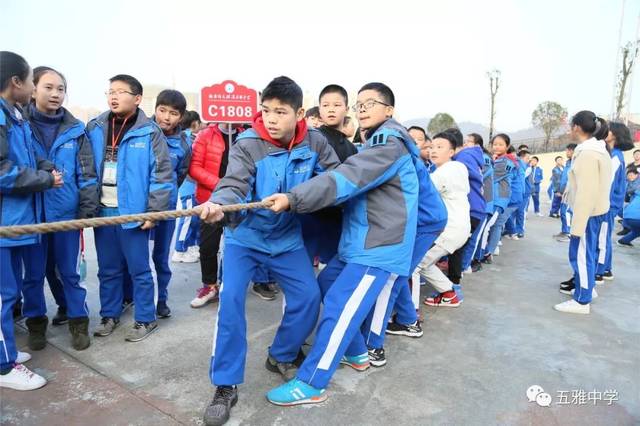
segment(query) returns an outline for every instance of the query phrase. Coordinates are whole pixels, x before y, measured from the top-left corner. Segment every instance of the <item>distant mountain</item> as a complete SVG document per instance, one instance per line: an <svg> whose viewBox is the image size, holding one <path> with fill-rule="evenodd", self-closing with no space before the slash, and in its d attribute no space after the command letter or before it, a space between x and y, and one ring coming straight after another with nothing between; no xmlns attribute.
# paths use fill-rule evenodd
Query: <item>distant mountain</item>
<svg viewBox="0 0 640 426"><path fill-rule="evenodd" d="M522 129L515 131L506 131L502 129L497 129L495 133L505 132L510 136L512 141L536 140L545 138L543 133L540 129L533 127ZM489 134L489 128L481 124L467 121L457 123L463 134L474 133L478 133L487 141ZM426 129L430 121L430 118L416 118L414 119L406 120L403 124L407 127L415 125ZM568 126L564 126L556 132L555 136L559 136L566 133L568 130Z"/></svg>

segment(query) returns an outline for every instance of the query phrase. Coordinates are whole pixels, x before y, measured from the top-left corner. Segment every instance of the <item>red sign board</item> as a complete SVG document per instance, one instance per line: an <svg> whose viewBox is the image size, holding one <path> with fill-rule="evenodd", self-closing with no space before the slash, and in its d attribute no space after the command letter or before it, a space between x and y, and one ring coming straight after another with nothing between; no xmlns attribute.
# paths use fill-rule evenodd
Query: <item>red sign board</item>
<svg viewBox="0 0 640 426"><path fill-rule="evenodd" d="M201 116L203 120L209 122L232 123L251 123L257 111L257 104L258 96L255 90L239 85L235 81L227 80L221 83L206 87L201 90Z"/></svg>

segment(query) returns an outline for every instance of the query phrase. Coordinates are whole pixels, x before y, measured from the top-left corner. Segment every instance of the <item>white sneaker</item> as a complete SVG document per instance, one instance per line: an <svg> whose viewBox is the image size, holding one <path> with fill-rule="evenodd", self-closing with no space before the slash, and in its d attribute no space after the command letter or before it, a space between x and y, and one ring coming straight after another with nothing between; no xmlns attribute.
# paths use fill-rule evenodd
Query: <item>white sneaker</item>
<svg viewBox="0 0 640 426"><path fill-rule="evenodd" d="M199 260L200 256L199 246L192 246L187 249L187 253L191 253L194 257L195 255Z"/></svg>
<svg viewBox="0 0 640 426"><path fill-rule="evenodd" d="M537 215L536 216L540 217L544 217L544 215L540 212L535 214Z"/></svg>
<svg viewBox="0 0 640 426"><path fill-rule="evenodd" d="M32 357L29 353L25 352L18 351L17 354L16 363L22 364L29 361Z"/></svg>
<svg viewBox="0 0 640 426"><path fill-rule="evenodd" d="M463 272L463 274L472 274L472 269L473 268L470 267L466 268Z"/></svg>
<svg viewBox="0 0 640 426"><path fill-rule="evenodd" d="M183 254L183 257L182 262L185 263L194 263L199 262L200 258L199 252L191 250L189 250Z"/></svg>
<svg viewBox="0 0 640 426"><path fill-rule="evenodd" d="M498 256L500 255L500 251L499 247L495 247L497 248L495 249L493 254L494 256Z"/></svg>
<svg viewBox="0 0 640 426"><path fill-rule="evenodd" d="M584 305L577 302L573 299L564 302L556 305L554 307L555 310L566 313L581 314L590 314L590 304L586 304Z"/></svg>
<svg viewBox="0 0 640 426"><path fill-rule="evenodd" d="M515 234L510 234L506 236L508 238L512 240L519 240L519 237Z"/></svg>
<svg viewBox="0 0 640 426"><path fill-rule="evenodd" d="M15 364L12 370L7 375L0 375L0 387L24 391L37 389L43 387L47 382L45 378L29 370L28 368L21 364Z"/></svg>
<svg viewBox="0 0 640 426"><path fill-rule="evenodd" d="M196 297L190 303L191 308L199 308L205 305L218 299L219 295L218 288L209 285L205 285L199 289Z"/></svg>
<svg viewBox="0 0 640 426"><path fill-rule="evenodd" d="M174 251L174 252L171 258L171 261L177 263L181 263L183 262L184 254L185 256L187 252L182 252Z"/></svg>
<svg viewBox="0 0 640 426"><path fill-rule="evenodd" d="M498 246L502 246L503 245L502 240L499 240L498 245Z"/></svg>

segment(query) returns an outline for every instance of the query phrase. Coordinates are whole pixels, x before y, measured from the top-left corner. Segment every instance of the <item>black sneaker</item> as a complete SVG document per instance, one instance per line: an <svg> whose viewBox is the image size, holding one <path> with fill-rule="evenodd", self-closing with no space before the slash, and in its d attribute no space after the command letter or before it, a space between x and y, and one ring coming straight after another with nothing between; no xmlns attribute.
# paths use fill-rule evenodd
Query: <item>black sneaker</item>
<svg viewBox="0 0 640 426"><path fill-rule="evenodd" d="M238 394L237 387L225 386L217 386L213 399L205 411L203 419L206 426L220 426L224 424L229 420L231 408L238 402Z"/></svg>
<svg viewBox="0 0 640 426"><path fill-rule="evenodd" d="M595 279L595 281L596 285L600 285L604 284L604 280L603 275L600 275L596 274Z"/></svg>
<svg viewBox="0 0 640 426"><path fill-rule="evenodd" d="M494 263L492 261L493 258L491 254L487 254L481 261L481 263L490 264Z"/></svg>
<svg viewBox="0 0 640 426"><path fill-rule="evenodd" d="M275 299L276 295L274 291L270 289L268 283L254 283L251 291L259 297L264 300L270 301Z"/></svg>
<svg viewBox="0 0 640 426"><path fill-rule="evenodd" d="M617 244L621 246L630 247L634 247L632 243L626 242L625 242L620 239L620 240L617 241Z"/></svg>
<svg viewBox="0 0 640 426"><path fill-rule="evenodd" d="M473 274L482 270L482 266L481 262L477 260L473 260L471 264L471 269Z"/></svg>
<svg viewBox="0 0 640 426"><path fill-rule="evenodd" d="M68 323L68 319L67 315L66 308L58 307L57 312L53 319L52 320L52 325L55 326L63 325Z"/></svg>
<svg viewBox="0 0 640 426"><path fill-rule="evenodd" d="M616 235L621 236L627 235L631 230L628 228L623 228L623 229L616 233Z"/></svg>
<svg viewBox="0 0 640 426"><path fill-rule="evenodd" d="M377 367L381 367L387 364L384 348L374 349L369 348L368 351L369 361L371 366Z"/></svg>
<svg viewBox="0 0 640 426"><path fill-rule="evenodd" d="M266 369L269 371L280 374L286 383L296 377L297 368L295 362L279 362L274 359L271 355L268 355L265 365Z"/></svg>
<svg viewBox="0 0 640 426"><path fill-rule="evenodd" d="M158 301L156 312L157 316L160 318L169 318L171 315L171 311L169 307L167 306L166 301Z"/></svg>
<svg viewBox="0 0 640 426"><path fill-rule="evenodd" d="M398 323L394 321L395 322L388 323L386 331L387 334L396 335L400 335L414 338L418 338L423 336L423 331L418 321L413 324L406 325Z"/></svg>
<svg viewBox="0 0 640 426"><path fill-rule="evenodd" d="M124 313L131 308L134 304L133 300L123 300L122 307L122 313Z"/></svg>
<svg viewBox="0 0 640 426"><path fill-rule="evenodd" d="M612 271L605 271L603 275L603 279L607 281L610 281L614 279L614 275L613 275Z"/></svg>
<svg viewBox="0 0 640 426"><path fill-rule="evenodd" d="M561 283L560 286L560 290L559 290L561 293L571 295L573 290L575 289L575 282L573 276L572 278L568 280Z"/></svg>

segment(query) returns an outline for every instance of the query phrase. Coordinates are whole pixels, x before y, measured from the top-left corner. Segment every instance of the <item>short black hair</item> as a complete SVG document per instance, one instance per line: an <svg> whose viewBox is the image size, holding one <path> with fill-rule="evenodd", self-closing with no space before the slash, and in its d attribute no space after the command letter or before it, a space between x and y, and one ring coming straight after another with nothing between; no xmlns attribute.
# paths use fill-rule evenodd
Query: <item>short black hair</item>
<svg viewBox="0 0 640 426"><path fill-rule="evenodd" d="M131 92L135 95L143 95L143 87L139 81L135 77L125 74L118 74L109 79L110 83L118 81L123 82L129 85Z"/></svg>
<svg viewBox="0 0 640 426"><path fill-rule="evenodd" d="M456 147L460 147L462 146L464 142L464 138L462 132L456 127L452 127L447 129L443 132L446 132L452 134L456 139Z"/></svg>
<svg viewBox="0 0 640 426"><path fill-rule="evenodd" d="M308 109L305 114L305 118L314 117L319 117L320 115L319 111L319 107L315 106L313 107Z"/></svg>
<svg viewBox="0 0 640 426"><path fill-rule="evenodd" d="M67 83L66 79L62 73L50 67L46 66L38 66L33 69L33 82L36 86L43 75L50 72L57 74L62 80L66 92L67 89Z"/></svg>
<svg viewBox="0 0 640 426"><path fill-rule="evenodd" d="M523 149L519 151L518 154L519 157L523 157L527 155L530 155L530 152L524 149Z"/></svg>
<svg viewBox="0 0 640 426"><path fill-rule="evenodd" d="M186 106L187 102L186 99L182 93L176 90L167 89L160 92L157 97L156 101L155 108L157 108L161 105L169 106L179 111L180 115L183 116L186 111Z"/></svg>
<svg viewBox="0 0 640 426"><path fill-rule="evenodd" d="M430 141L431 139L424 128L417 126L413 125L415 126L410 126L407 130L407 132L414 130L422 132L425 138L425 140L429 140Z"/></svg>
<svg viewBox="0 0 640 426"><path fill-rule="evenodd" d="M192 111L190 110L185 112L180 123L180 126L185 129L186 129L190 128L193 122L201 122L201 120L199 115L196 111Z"/></svg>
<svg viewBox="0 0 640 426"><path fill-rule="evenodd" d="M539 162L539 158L536 156L531 157L532 161L534 159Z"/></svg>
<svg viewBox="0 0 640 426"><path fill-rule="evenodd" d="M639 174L640 172L637 167L631 167L627 169L626 174Z"/></svg>
<svg viewBox="0 0 640 426"><path fill-rule="evenodd" d="M360 93L366 90L371 90L375 91L379 93L384 102L390 106L395 106L395 97L393 92L388 86L383 83L377 82L366 83L363 87L357 92Z"/></svg>
<svg viewBox="0 0 640 426"><path fill-rule="evenodd" d="M554 160L555 161L557 161L559 159L563 159L563 157L561 156L556 156Z"/></svg>
<svg viewBox="0 0 640 426"><path fill-rule="evenodd" d="M609 129L615 138L615 142L614 147L622 151L627 151L633 149L634 145L629 128L625 124L618 122L609 122Z"/></svg>
<svg viewBox="0 0 640 426"><path fill-rule="evenodd" d="M529 149L528 145L524 144L520 144L522 145L519 145L517 149L518 151L527 150Z"/></svg>
<svg viewBox="0 0 640 426"><path fill-rule="evenodd" d="M459 145L458 146L458 141L456 136L452 133L450 132L444 131L436 134L433 138L434 140L438 138L441 138L445 139L450 142L451 149L455 150Z"/></svg>
<svg viewBox="0 0 640 426"><path fill-rule="evenodd" d="M343 97L346 105L348 106L348 96L347 92L342 86L335 84L332 84L325 86L320 93L319 98L320 101L324 95L331 93L337 93Z"/></svg>
<svg viewBox="0 0 640 426"><path fill-rule="evenodd" d="M29 75L30 67L26 60L21 56L15 53L8 51L0 51L0 90L5 90L9 85L12 77L17 77L23 82Z"/></svg>
<svg viewBox="0 0 640 426"><path fill-rule="evenodd" d="M576 149L577 145L576 143L571 143L567 145L566 148L568 150L574 151Z"/></svg>
<svg viewBox="0 0 640 426"><path fill-rule="evenodd" d="M276 99L283 103L292 107L294 111L298 112L298 109L302 107L303 99L303 94L302 90L298 84L287 76L281 76L273 79L264 89L261 94L261 103L267 100Z"/></svg>
<svg viewBox="0 0 640 426"><path fill-rule="evenodd" d="M473 143L478 146L483 147L483 139L481 135L477 133L471 133L467 135L473 139Z"/></svg>
<svg viewBox="0 0 640 426"><path fill-rule="evenodd" d="M632 154L635 154L636 152L640 152L640 149L637 149L633 151Z"/></svg>

